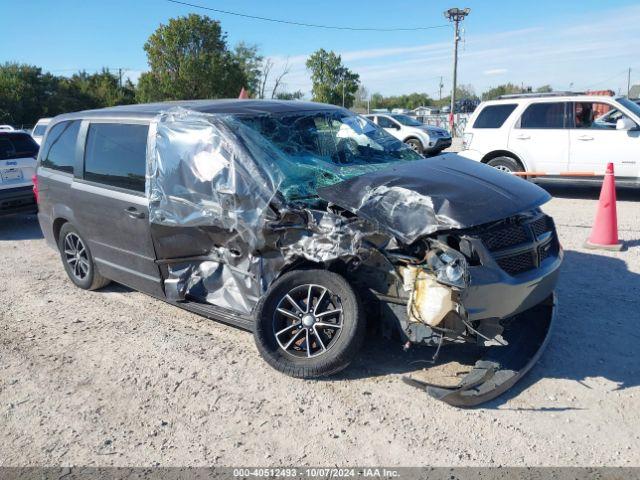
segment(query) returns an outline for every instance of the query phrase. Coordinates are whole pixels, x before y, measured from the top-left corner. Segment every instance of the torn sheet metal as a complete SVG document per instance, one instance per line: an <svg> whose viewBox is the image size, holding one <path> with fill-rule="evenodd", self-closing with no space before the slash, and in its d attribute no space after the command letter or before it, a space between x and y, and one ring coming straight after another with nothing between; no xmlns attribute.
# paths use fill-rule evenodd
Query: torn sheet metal
<svg viewBox="0 0 640 480"><path fill-rule="evenodd" d="M477 360L472 369L463 377L458 385L452 387L430 383L411 376L402 377L404 382L425 391L434 398L458 407L474 407L497 397L518 382L536 363L542 354L549 340L557 309L557 301L553 293L546 301L518 315L506 329L504 336L509 346L488 348L483 356Z"/></svg>
<svg viewBox="0 0 640 480"><path fill-rule="evenodd" d="M200 299L217 306L242 313L250 313L262 295L281 270L284 264L284 257L280 254L274 255L268 254L261 256L248 255L244 256L235 256L229 250L222 248L217 248L209 255L209 259L173 264L168 267L168 277L165 283L165 290L168 298L174 301L184 301L187 295Z"/></svg>
<svg viewBox="0 0 640 480"><path fill-rule="evenodd" d="M149 222L169 226L212 226L234 231L249 245L256 247L261 241L260 232L271 201L275 195L282 180L282 174L269 155L269 148L262 139L229 115L210 115L177 108L161 114L157 120L157 133L155 147L149 151L147 179L147 195L149 199ZM256 161L256 152L262 152Z"/></svg>
<svg viewBox="0 0 640 480"><path fill-rule="evenodd" d="M507 218L521 212L535 208L547 202L551 197L546 191L535 185L513 176L508 176L492 167L468 160L456 155L445 155L407 163L396 163L383 170L364 174L337 184L317 189L319 196L375 223L380 229L390 233L405 243L411 243L422 236L445 230L471 227Z"/></svg>
<svg viewBox="0 0 640 480"><path fill-rule="evenodd" d="M379 234L368 222L355 218L348 219L334 213L315 210L306 210L307 216L307 223L304 229L292 229L283 231L278 240L277 245L288 264L298 258L301 258L320 263L325 263L339 258L346 259L367 256L374 246L378 247L389 244L390 238Z"/></svg>

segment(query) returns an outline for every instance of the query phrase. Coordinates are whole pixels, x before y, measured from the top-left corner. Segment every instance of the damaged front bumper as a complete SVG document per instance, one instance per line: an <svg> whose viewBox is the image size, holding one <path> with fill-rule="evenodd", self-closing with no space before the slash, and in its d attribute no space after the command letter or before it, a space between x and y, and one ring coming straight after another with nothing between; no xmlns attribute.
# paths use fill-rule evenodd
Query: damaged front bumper
<svg viewBox="0 0 640 480"><path fill-rule="evenodd" d="M429 383L410 377L402 377L406 383L426 391L432 397L458 407L473 407L496 398L510 388L524 376L538 360L547 344L556 313L557 305L556 294L552 294L541 303L519 314L510 321L503 333L504 339L508 342L508 346L487 348L485 355L478 359L472 369L465 375L457 386L450 387Z"/></svg>

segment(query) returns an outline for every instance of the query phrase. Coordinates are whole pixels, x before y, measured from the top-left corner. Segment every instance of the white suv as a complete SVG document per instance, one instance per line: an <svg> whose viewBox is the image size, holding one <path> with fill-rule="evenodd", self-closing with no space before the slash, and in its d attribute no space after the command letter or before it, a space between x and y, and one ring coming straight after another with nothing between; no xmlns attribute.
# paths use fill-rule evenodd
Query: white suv
<svg viewBox="0 0 640 480"><path fill-rule="evenodd" d="M48 126L52 118L42 118L37 122L32 131L31 134L34 140L40 145L45 133Z"/></svg>
<svg viewBox="0 0 640 480"><path fill-rule="evenodd" d="M434 126L426 125L415 119L405 114L378 114L365 115L365 117L372 121L389 133L406 144L414 150L421 154L436 154L451 146L451 136L447 130Z"/></svg>
<svg viewBox="0 0 640 480"><path fill-rule="evenodd" d="M470 159L489 164L506 172L534 172L539 179L552 180L591 181L601 179L609 162L614 162L616 178L622 183L638 185L640 173L640 105L623 97L614 97L555 93L557 94L519 95L505 96L499 100L483 102L470 118L464 136L464 150L459 154Z"/></svg>
<svg viewBox="0 0 640 480"><path fill-rule="evenodd" d="M0 131L0 215L15 213L36 212L36 203L34 195L32 178L35 174L36 158L39 150L39 146L28 133L17 131Z"/></svg>

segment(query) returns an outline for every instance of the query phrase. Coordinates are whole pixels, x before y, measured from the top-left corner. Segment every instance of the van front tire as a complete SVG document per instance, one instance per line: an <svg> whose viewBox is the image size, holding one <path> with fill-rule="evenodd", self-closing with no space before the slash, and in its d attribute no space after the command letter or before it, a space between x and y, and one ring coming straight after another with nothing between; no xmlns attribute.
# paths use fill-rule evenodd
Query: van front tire
<svg viewBox="0 0 640 480"><path fill-rule="evenodd" d="M109 284L110 280L102 276L97 270L87 243L74 226L69 223L65 223L60 230L58 240L58 246L64 268L71 281L78 287L87 290L97 290Z"/></svg>
<svg viewBox="0 0 640 480"><path fill-rule="evenodd" d="M359 299L355 291L341 275L324 270L299 270L286 273L272 285L256 306L254 336L258 351L268 364L282 373L299 378L315 378L329 376L342 370L350 364L362 346L365 334L365 319Z"/></svg>

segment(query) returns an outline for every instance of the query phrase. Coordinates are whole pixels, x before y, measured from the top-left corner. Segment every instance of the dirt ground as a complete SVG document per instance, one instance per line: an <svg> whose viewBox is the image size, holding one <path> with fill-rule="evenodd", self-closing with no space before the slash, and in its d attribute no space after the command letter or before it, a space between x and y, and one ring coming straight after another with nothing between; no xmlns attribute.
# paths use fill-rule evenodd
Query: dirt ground
<svg viewBox="0 0 640 480"><path fill-rule="evenodd" d="M259 357L250 334L191 314L116 284L98 292L77 290L66 278L57 253L46 246L34 216L7 217L0 220L0 465L190 466L195 465L271 466L294 465L377 465L400 466L445 465L563 466L640 465L640 192L619 192L618 212L621 237L627 241L628 251L611 253L583 249L596 208L598 189L550 188L555 197L544 209L555 217L566 254L558 292L560 311L550 343L540 362L520 384L499 399L474 410L457 410L400 381L403 374L420 371L433 351L419 348L404 353L398 345L370 338L354 366L330 381L306 381L289 378L269 368Z"/></svg>

